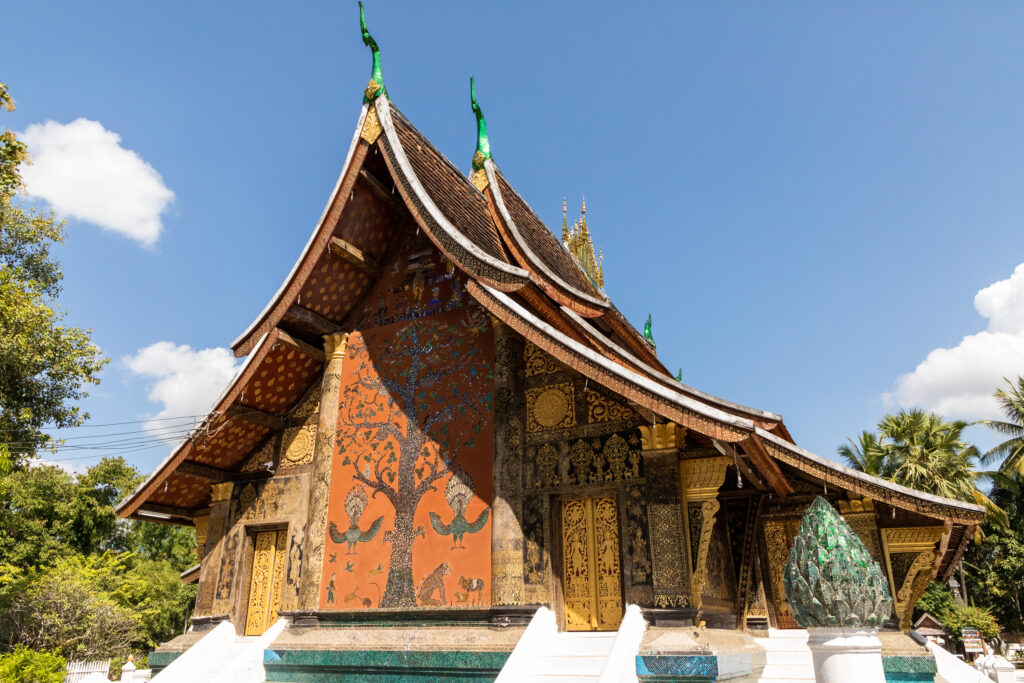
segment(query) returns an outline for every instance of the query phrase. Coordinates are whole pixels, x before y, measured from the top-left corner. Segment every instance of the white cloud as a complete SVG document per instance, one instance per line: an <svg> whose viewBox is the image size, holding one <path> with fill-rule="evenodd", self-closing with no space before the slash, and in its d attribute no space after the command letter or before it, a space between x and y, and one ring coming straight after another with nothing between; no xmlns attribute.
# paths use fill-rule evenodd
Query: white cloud
<svg viewBox="0 0 1024 683"><path fill-rule="evenodd" d="M160 215L174 198L174 193L166 187L160 174L134 151L122 147L120 135L105 129L99 122L80 118L65 125L54 121L31 125L19 135L29 147L32 164L22 167L22 175L29 195L47 201L60 216L86 221L136 240L147 246L155 244L163 227Z"/></svg>
<svg viewBox="0 0 1024 683"><path fill-rule="evenodd" d="M205 415L241 367L228 348L213 348L194 350L189 345L178 345L168 341L161 341L141 349L136 354L125 358L124 362L133 373L151 381L147 395L151 401L161 404L161 408L145 426L149 429L165 431L167 424L178 424L174 421L158 422L162 419Z"/></svg>
<svg viewBox="0 0 1024 683"><path fill-rule="evenodd" d="M1012 275L979 291L973 300L976 310L988 320L987 330L964 337L956 347L935 349L911 372L898 378L893 390L882 395L886 408L919 406L951 418L971 420L1000 417L1000 411L992 392L1004 384L1003 378L1024 374L1024 263L1018 265Z"/></svg>

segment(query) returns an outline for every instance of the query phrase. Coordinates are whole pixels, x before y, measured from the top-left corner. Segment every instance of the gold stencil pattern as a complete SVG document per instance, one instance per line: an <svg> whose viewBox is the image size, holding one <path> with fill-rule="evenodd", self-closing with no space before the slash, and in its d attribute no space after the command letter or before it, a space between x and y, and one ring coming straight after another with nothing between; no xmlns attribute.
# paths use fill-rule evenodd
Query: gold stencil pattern
<svg viewBox="0 0 1024 683"><path fill-rule="evenodd" d="M624 420L633 420L638 417L637 413L629 407L607 397L602 393L588 388L585 394L587 413L589 423L603 423Z"/></svg>
<svg viewBox="0 0 1024 683"><path fill-rule="evenodd" d="M563 366L538 347L531 343L527 343L524 349L525 371L527 377L546 374L551 374L563 371Z"/></svg>

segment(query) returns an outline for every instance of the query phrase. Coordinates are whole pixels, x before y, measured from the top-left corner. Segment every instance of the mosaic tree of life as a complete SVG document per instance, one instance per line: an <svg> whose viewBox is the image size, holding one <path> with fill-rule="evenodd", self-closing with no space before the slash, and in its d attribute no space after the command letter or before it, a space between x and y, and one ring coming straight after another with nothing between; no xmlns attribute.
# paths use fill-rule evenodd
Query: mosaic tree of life
<svg viewBox="0 0 1024 683"><path fill-rule="evenodd" d="M354 381L346 388L338 428L338 455L345 458L342 464L353 466L352 480L366 486L373 497L383 496L395 511L394 528L383 533L383 542L391 544L390 567L380 607L413 607L417 605L412 566L413 544L416 537L425 537L425 528L414 524L416 510L425 493L438 489L435 484L448 475L460 476L457 464L460 453L474 448L490 410L492 374L476 338L489 327L485 314L479 311L455 320L417 319L399 328L390 338L380 341L368 349L362 336L349 345L350 362L358 363Z"/></svg>

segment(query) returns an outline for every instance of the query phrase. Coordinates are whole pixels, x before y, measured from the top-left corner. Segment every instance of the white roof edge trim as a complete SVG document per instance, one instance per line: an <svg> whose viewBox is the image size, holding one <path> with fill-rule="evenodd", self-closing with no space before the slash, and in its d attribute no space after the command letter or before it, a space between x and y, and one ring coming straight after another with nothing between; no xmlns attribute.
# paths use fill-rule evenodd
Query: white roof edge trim
<svg viewBox="0 0 1024 683"><path fill-rule="evenodd" d="M608 307L608 301L595 298L581 291L567 283L549 269L544 263L530 248L520 233L518 227L512 219L508 211L495 176L496 168L492 158L488 158L484 164L485 171L500 213L506 224L516 237L518 245L527 255L532 262L543 271L545 275L555 282L561 287L569 291L575 296L603 309Z"/></svg>
<svg viewBox="0 0 1024 683"><path fill-rule="evenodd" d="M420 182L410 164L399 139L392 120L388 101L384 98L377 98L377 112L386 136L398 163L407 180L435 222L466 250L475 257L496 269L529 281L529 273L525 270L497 260L486 253L454 227L435 204Z"/></svg>
<svg viewBox="0 0 1024 683"><path fill-rule="evenodd" d="M584 356L627 381L640 386L645 389L686 409L732 426L738 429L753 432L755 428L753 421L733 415L699 402L683 394L671 390L656 382L593 352L536 317L506 294L485 285L476 283L490 295L528 321L529 323L571 350Z"/></svg>
<svg viewBox="0 0 1024 683"><path fill-rule="evenodd" d="M775 445L807 459L817 464L839 472L851 477L907 495L950 507L954 507L977 512L986 512L983 506L947 498L913 489L851 468L842 464L828 459L799 447L758 427L755 433L761 438L771 442Z"/></svg>
<svg viewBox="0 0 1024 683"><path fill-rule="evenodd" d="M233 349L248 337L258 326L274 307L292 281L310 249L316 236L319 232L340 189L343 180L347 173L356 148L358 144L368 110L370 105L363 103L356 128L336 184L316 225L300 254L297 260L277 291L264 308L244 332L232 342L231 347Z"/></svg>
<svg viewBox="0 0 1024 683"><path fill-rule="evenodd" d="M147 486L175 457L187 444L195 433L191 432L181 439L171 452L166 456L144 481L137 486L134 490L115 506L115 512L120 511L124 506ZM226 397L251 363L258 354L258 352L267 341L269 334L265 332L253 348L253 352L248 355L227 384L225 388L213 403L205 415L204 422L209 416Z"/></svg>
<svg viewBox="0 0 1024 683"><path fill-rule="evenodd" d="M562 306L562 310L576 322L592 333L599 341L627 359L648 370L653 374L662 379L686 387L685 393L693 393L696 397L713 401L773 421L782 421L781 416L775 414L749 407L706 393L684 384L669 375L665 374L632 355L629 351L624 349L611 340L607 338L592 326L589 322L567 307Z"/></svg>

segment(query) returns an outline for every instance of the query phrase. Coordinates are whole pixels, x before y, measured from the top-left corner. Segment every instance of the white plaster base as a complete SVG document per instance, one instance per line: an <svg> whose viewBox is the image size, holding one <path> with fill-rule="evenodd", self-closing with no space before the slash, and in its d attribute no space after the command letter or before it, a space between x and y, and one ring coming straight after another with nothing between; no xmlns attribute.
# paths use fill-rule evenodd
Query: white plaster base
<svg viewBox="0 0 1024 683"><path fill-rule="evenodd" d="M846 628L808 628L808 646L812 654L815 677L819 683L884 683L885 679L881 657L881 643L877 636L877 629L858 630Z"/></svg>

